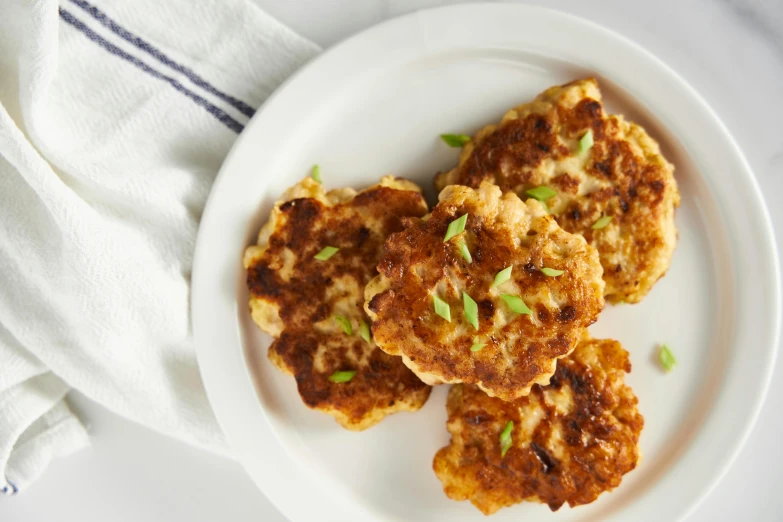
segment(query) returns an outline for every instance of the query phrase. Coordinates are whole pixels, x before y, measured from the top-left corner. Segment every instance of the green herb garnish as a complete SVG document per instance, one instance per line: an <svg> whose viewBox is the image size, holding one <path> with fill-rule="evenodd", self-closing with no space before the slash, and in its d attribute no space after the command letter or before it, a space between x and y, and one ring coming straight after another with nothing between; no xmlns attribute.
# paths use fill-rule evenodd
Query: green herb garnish
<svg viewBox="0 0 783 522"><path fill-rule="evenodd" d="M463 134L441 134L440 136L443 141L449 146L454 148L458 148L463 146L471 140L470 136Z"/></svg>
<svg viewBox="0 0 783 522"><path fill-rule="evenodd" d="M556 196L558 192L546 186L540 186L526 191L525 194L541 202L543 202Z"/></svg>
<svg viewBox="0 0 783 522"><path fill-rule="evenodd" d="M470 347L470 351L473 352L477 352L481 350L486 344L487 343L475 343Z"/></svg>
<svg viewBox="0 0 783 522"><path fill-rule="evenodd" d="M447 321L451 323L450 309L449 305L444 301L437 296L438 295L433 295L435 313Z"/></svg>
<svg viewBox="0 0 783 522"><path fill-rule="evenodd" d="M585 133L579 141L579 153L581 154L585 152L591 148L594 144L593 133L591 129Z"/></svg>
<svg viewBox="0 0 783 522"><path fill-rule="evenodd" d="M466 225L468 214L466 214L451 222L448 226L446 235L443 242L446 242L464 231Z"/></svg>
<svg viewBox="0 0 783 522"><path fill-rule="evenodd" d="M366 342L371 343L371 333L369 325L365 321L361 320L360 321L359 329L361 338L365 340Z"/></svg>
<svg viewBox="0 0 783 522"><path fill-rule="evenodd" d="M662 366L666 372L672 371L677 364L677 362L673 354L667 344L663 344L660 348L659 353L659 360Z"/></svg>
<svg viewBox="0 0 783 522"><path fill-rule="evenodd" d="M612 221L613 217L614 216L604 216L600 218L590 227L595 230L606 228L605 227Z"/></svg>
<svg viewBox="0 0 783 522"><path fill-rule="evenodd" d="M352 326L350 321L346 316L334 316L334 320L340 325L346 335L352 335Z"/></svg>
<svg viewBox="0 0 783 522"><path fill-rule="evenodd" d="M517 296L506 294L501 294L501 297L506 303L513 312L521 314L532 314L532 312L527 306L524 302L523 299Z"/></svg>
<svg viewBox="0 0 783 522"><path fill-rule="evenodd" d="M499 438L500 444L501 453L501 457L504 457L505 455L511 447L512 443L512 439L511 434L513 430L514 426L513 420L508 422L501 433Z"/></svg>
<svg viewBox="0 0 783 522"><path fill-rule="evenodd" d="M552 277L556 277L561 275L565 272L562 270L554 269L552 268L544 267L540 269L542 270L541 271L544 275Z"/></svg>
<svg viewBox="0 0 783 522"><path fill-rule="evenodd" d="M472 257L467 245L464 241L460 245L460 251L462 255L462 256L469 264L472 263Z"/></svg>
<svg viewBox="0 0 783 522"><path fill-rule="evenodd" d="M331 246L325 246L319 253L314 256L315 259L321 261L325 261L329 259L336 253L341 249Z"/></svg>
<svg viewBox="0 0 783 522"><path fill-rule="evenodd" d="M336 371L328 377L328 380L334 383L345 383L351 381L357 373L356 369L349 371Z"/></svg>
<svg viewBox="0 0 783 522"><path fill-rule="evenodd" d="M463 292L463 300L464 314L467 319L474 328L474 329L478 330L478 310L477 303L465 292Z"/></svg>
<svg viewBox="0 0 783 522"><path fill-rule="evenodd" d="M311 178L317 182L322 184L322 177L321 179L320 169L319 165L315 165L312 167L311 174Z"/></svg>
<svg viewBox="0 0 783 522"><path fill-rule="evenodd" d="M507 281L511 278L512 266L509 266L496 274L494 281L491 287L496 287Z"/></svg>

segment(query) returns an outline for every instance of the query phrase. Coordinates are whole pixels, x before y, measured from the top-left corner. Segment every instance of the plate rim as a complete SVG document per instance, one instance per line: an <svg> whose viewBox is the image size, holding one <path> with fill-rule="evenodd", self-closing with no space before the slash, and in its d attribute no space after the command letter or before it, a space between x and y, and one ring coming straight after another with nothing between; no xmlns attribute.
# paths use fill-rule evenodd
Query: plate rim
<svg viewBox="0 0 783 522"><path fill-rule="evenodd" d="M642 57L650 67L683 90L684 96L700 110L730 147L729 154L743 167L738 175L749 187L755 214L751 220L762 226L763 245L757 245L765 251L762 257L771 268L769 289L772 305L769 315L772 319L767 333L763 335L771 346L760 354L764 356L761 377L745 422L733 437L717 472L683 508L678 515L680 521L691 514L704 500L728 471L746 442L757 420L768 391L780 342L781 326L781 291L780 274L773 268L780 265L770 216L755 175L738 144L717 114L689 83L673 69L643 47L623 35L589 20L560 10L523 4L480 4L470 3L439 7L417 11L386 20L349 37L313 59L290 77L275 91L251 119L232 147L223 163L210 192L199 227L193 263L191 302L191 313L197 357L209 401L232 449L247 445L241 443L227 408L219 407L215 403L225 404L216 369L211 363L217 359L206 332L210 312L203 294L207 294L209 274L204 267L208 262L207 235L217 210L216 197L229 176L235 158L251 139L249 129L258 126L270 109L291 86L352 46L397 24L418 23L416 18L427 17L470 16L471 10L510 14L514 16L528 16L557 19L566 23L579 26L617 44ZM256 484L276 507L289 519L297 520L302 516L301 509L289 500L283 501L280 496L267 493L271 487L268 480L263 487L258 478L240 457L240 462ZM244 389L249 384L253 392L252 399L263 409L256 397L250 374L245 366L242 375ZM335 505L343 516L356 516L356 506Z"/></svg>

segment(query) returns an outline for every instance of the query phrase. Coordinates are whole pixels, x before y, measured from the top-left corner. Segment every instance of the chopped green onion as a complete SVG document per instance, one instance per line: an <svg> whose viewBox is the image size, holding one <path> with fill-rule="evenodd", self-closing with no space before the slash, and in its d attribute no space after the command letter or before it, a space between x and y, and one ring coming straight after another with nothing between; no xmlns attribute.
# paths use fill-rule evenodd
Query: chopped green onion
<svg viewBox="0 0 783 522"><path fill-rule="evenodd" d="M556 277L561 275L565 272L562 270L554 269L546 267L542 267L541 271L544 275L552 277Z"/></svg>
<svg viewBox="0 0 783 522"><path fill-rule="evenodd" d="M460 245L460 251L463 257L469 264L472 263L472 257L467 245L464 241Z"/></svg>
<svg viewBox="0 0 783 522"><path fill-rule="evenodd" d="M590 227L595 230L606 228L605 227L612 221L613 217L611 216L604 216L600 218Z"/></svg>
<svg viewBox="0 0 783 522"><path fill-rule="evenodd" d="M511 434L513 430L514 426L513 420L508 422L501 433L499 438L500 444L501 453L501 457L504 457L512 445L512 439Z"/></svg>
<svg viewBox="0 0 783 522"><path fill-rule="evenodd" d="M585 152L591 148L594 144L593 133L591 129L585 133L579 141L579 153L581 154Z"/></svg>
<svg viewBox="0 0 783 522"><path fill-rule="evenodd" d="M478 310L477 303L465 292L463 292L463 300L464 314L467 319L474 328L474 329L478 330Z"/></svg>
<svg viewBox="0 0 783 522"><path fill-rule="evenodd" d="M673 354L667 344L663 344L660 348L659 355L659 360L666 372L670 372L678 364Z"/></svg>
<svg viewBox="0 0 783 522"><path fill-rule="evenodd" d="M524 302L523 299L517 296L506 294L501 294L501 297L506 303L513 312L521 314L532 314L532 312L527 306Z"/></svg>
<svg viewBox="0 0 783 522"><path fill-rule="evenodd" d="M319 253L314 256L315 259L321 261L325 261L329 259L336 253L341 249L331 246L325 246Z"/></svg>
<svg viewBox="0 0 783 522"><path fill-rule="evenodd" d="M496 274L494 281L491 287L496 287L507 281L511 278L512 266L509 266Z"/></svg>
<svg viewBox="0 0 783 522"><path fill-rule="evenodd" d="M311 174L311 178L317 182L322 184L322 179L320 173L320 169L319 165L315 165L312 167Z"/></svg>
<svg viewBox="0 0 783 522"><path fill-rule="evenodd" d="M475 343L470 347L470 351L473 352L477 352L481 350L485 345L486 347L486 343Z"/></svg>
<svg viewBox="0 0 783 522"><path fill-rule="evenodd" d="M525 194L541 202L543 202L556 196L557 196L557 192L554 190L546 186L540 186L526 191Z"/></svg>
<svg viewBox="0 0 783 522"><path fill-rule="evenodd" d="M549 207L545 202L541 201L539 202L547 214L551 214L552 213L550 208Z"/></svg>
<svg viewBox="0 0 783 522"><path fill-rule="evenodd" d="M449 305L444 301L437 296L438 295L433 295L435 313L447 321L451 323L450 309Z"/></svg>
<svg viewBox="0 0 783 522"><path fill-rule="evenodd" d="M440 137L445 143L451 147L456 148L463 146L471 140L470 136L463 134L441 134Z"/></svg>
<svg viewBox="0 0 783 522"><path fill-rule="evenodd" d="M357 373L356 369L349 371L336 371L328 377L328 380L334 383L345 383L351 381Z"/></svg>
<svg viewBox="0 0 783 522"><path fill-rule="evenodd" d="M352 335L352 327L351 323L349 319L343 316L334 316L334 320L341 326L343 330L346 335Z"/></svg>
<svg viewBox="0 0 783 522"><path fill-rule="evenodd" d="M359 331L360 329L360 335L366 342L371 343L371 333L369 325L364 321L360 319Z"/></svg>
<svg viewBox="0 0 783 522"><path fill-rule="evenodd" d="M446 242L464 231L466 225L468 214L466 214L451 222L448 226L447 232L443 242Z"/></svg>

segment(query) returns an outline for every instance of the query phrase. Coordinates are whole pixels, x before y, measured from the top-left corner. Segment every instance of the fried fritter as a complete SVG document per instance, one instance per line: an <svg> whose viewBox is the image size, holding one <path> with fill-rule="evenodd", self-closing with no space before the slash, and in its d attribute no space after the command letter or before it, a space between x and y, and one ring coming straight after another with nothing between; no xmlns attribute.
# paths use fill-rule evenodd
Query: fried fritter
<svg viewBox="0 0 783 522"><path fill-rule="evenodd" d="M452 437L450 444L437 452L433 464L434 471L443 484L446 495L455 500L469 500L485 514L489 515L501 508L525 501L546 503L554 512L567 502L572 507L592 502L602 493L618 487L624 474L634 469L641 458L638 442L644 421L637 409L637 399L630 388L623 383L624 375L631 370L628 354L617 341L588 339L587 335L571 355L559 361L556 372L548 386L535 386L529 395L514 402L506 402L488 396L475 386L457 385L451 388L448 398L448 430ZM503 457L500 438L509 421L513 422L510 446Z"/></svg>
<svg viewBox="0 0 783 522"><path fill-rule="evenodd" d="M525 199L525 191L544 185L556 190L557 196L545 201L561 227L567 231L580 234L599 251L606 284L606 299L610 302L638 303L665 273L670 265L677 239L673 210L679 205L680 198L672 166L662 155L658 144L642 128L618 115L607 115L603 109L597 80L589 78L546 90L533 101L508 111L498 125L490 125L480 130L462 150L458 167L435 177L435 186L439 191L451 184L478 187L485 179L496 183L504 191L513 191ZM584 152L579 153L579 140L590 130L595 144ZM613 218L604 229L592 229L603 215Z"/></svg>
<svg viewBox="0 0 783 522"><path fill-rule="evenodd" d="M390 235L378 266L379 276L367 285L365 309L373 320L372 331L379 348L392 355L400 355L405 364L427 383L475 383L490 395L509 401L527 394L534 383L546 384L555 369L556 359L572 352L586 327L595 321L604 304L602 272L597 253L582 237L563 231L536 200L522 202L513 192L502 195L499 187L485 182L478 190L452 185L441 192L439 203L428 217L408 220L408 226L401 232ZM465 231L444 242L449 224L467 213ZM435 295L450 307L450 322L436 314L434 307ZM472 325L465 313L465 293L475 302L477 325ZM531 314L514 313L512 301L520 298L530 308ZM510 279L493 287L495 276L509 266L511 270ZM563 271L562 275L550 277L541 272L542 267ZM462 253L463 243L471 253L469 262ZM478 351L470 350L476 343L485 345Z"/></svg>
<svg viewBox="0 0 783 522"><path fill-rule="evenodd" d="M400 360L379 350L373 341L362 339L362 323L369 323L362 310L364 287L377 273L376 267L386 235L402 229L401 218L411 216L421 217L428 210L418 186L406 181L384 176L380 184L357 193L350 188L325 192L321 184L308 178L288 190L272 211L269 221L260 232L257 245L248 248L244 256L252 317L260 328L276 338L269 350L269 358L279 368L295 377L301 398L306 405L334 416L341 425L350 430L363 430L377 423L387 415L399 411L416 411L427 401L430 391ZM326 246L340 248L330 259L319 260L314 257ZM347 382L333 382L330 378L335 372L358 372ZM350 322L350 335L344 331L349 327L339 322Z"/></svg>

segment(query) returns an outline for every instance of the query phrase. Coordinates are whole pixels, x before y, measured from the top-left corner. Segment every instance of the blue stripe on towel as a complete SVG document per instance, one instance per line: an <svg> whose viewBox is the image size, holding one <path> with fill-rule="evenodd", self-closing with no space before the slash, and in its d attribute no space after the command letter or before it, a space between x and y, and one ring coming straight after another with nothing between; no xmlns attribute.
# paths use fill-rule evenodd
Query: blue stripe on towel
<svg viewBox="0 0 783 522"><path fill-rule="evenodd" d="M6 478L6 482L8 485L3 487L0 491L1 492L5 494L12 495L13 495L17 494L18 490L18 488L11 482ZM12 488L9 492L9 486Z"/></svg>
<svg viewBox="0 0 783 522"><path fill-rule="evenodd" d="M166 82L200 106L229 128L239 134L245 127L225 112L202 97L189 90L176 80L161 73L109 42L97 34L66 10L60 7L59 14L62 19L84 34L88 38L102 47L108 52L129 62L150 75Z"/></svg>
<svg viewBox="0 0 783 522"><path fill-rule="evenodd" d="M84 10L103 25L126 41L152 56L165 65L186 76L190 81L234 107L248 117L252 117L255 111L251 106L236 98L220 91L190 69L175 62L152 45L121 26L96 7L83 0L68 0Z"/></svg>

